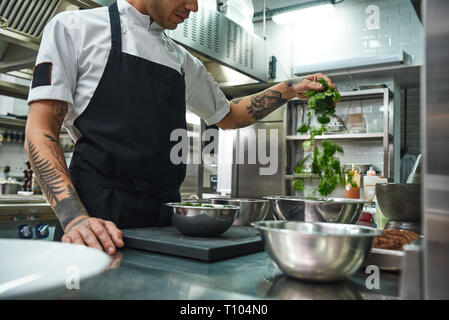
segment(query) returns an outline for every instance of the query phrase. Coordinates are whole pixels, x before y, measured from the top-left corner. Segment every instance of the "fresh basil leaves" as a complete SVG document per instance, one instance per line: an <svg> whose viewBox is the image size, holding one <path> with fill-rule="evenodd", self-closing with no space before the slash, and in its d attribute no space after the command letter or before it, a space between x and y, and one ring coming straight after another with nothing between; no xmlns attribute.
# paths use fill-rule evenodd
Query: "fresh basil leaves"
<svg viewBox="0 0 449 320"><path fill-rule="evenodd" d="M318 187L314 192L318 191L322 196L326 197L334 191L339 183L344 183L344 180L339 159L336 156L337 153L343 153L343 148L333 141L327 140L322 140L319 147L315 142L315 136L321 135L327 131L327 124L331 121L331 117L335 112L335 105L340 98L340 94L321 77L318 81L323 87L321 91L315 90L310 91L304 94L309 97L307 112L308 119L315 113L320 126L316 127L303 124L297 131L303 134L310 133L310 140L303 142L304 151L313 146L313 154L309 154L301 160L295 170L296 173L303 173L305 163L311 161L311 173L319 177ZM304 181L294 177L292 185L296 190L304 191Z"/></svg>

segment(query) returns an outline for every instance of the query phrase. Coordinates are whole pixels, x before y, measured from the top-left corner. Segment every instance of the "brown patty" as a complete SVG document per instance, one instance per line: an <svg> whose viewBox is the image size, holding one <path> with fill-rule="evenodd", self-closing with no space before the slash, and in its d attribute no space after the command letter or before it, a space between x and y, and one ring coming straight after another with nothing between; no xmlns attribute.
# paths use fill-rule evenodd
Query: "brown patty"
<svg viewBox="0 0 449 320"><path fill-rule="evenodd" d="M402 250L403 246L417 239L419 239L419 235L413 232L406 230L402 230L384 229L384 235L375 238L373 246L375 248L394 250Z"/></svg>

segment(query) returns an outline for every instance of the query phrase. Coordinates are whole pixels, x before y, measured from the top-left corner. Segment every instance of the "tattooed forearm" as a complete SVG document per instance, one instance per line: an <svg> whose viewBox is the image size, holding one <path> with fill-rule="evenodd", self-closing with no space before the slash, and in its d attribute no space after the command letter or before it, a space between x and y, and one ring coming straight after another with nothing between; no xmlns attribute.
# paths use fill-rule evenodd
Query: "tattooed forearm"
<svg viewBox="0 0 449 320"><path fill-rule="evenodd" d="M53 100L51 104L51 114L55 121L56 120L59 125L63 125L62 124L67 113L68 106L66 102L55 100Z"/></svg>
<svg viewBox="0 0 449 320"><path fill-rule="evenodd" d="M44 134L44 137L50 141L40 140L35 144L28 136L26 143L26 151L38 181L44 194L55 212L63 228L72 220L76 217L87 213L87 212L80 200L73 187L69 182L68 172L63 153L56 139L50 135ZM43 156L39 150L45 150L48 156ZM39 148L35 146L38 144Z"/></svg>
<svg viewBox="0 0 449 320"><path fill-rule="evenodd" d="M288 87L293 87L298 84L305 79L301 77L299 78L295 78L288 80L284 82Z"/></svg>
<svg viewBox="0 0 449 320"><path fill-rule="evenodd" d="M251 121L247 120L245 121L237 122L236 125L236 129L242 128L250 125L254 123L254 121Z"/></svg>
<svg viewBox="0 0 449 320"><path fill-rule="evenodd" d="M29 156L29 159L43 191L48 201L54 206L57 200L57 196L63 192L64 192L64 181L49 160L43 158L39 156L37 149L30 139L27 139L27 152Z"/></svg>
<svg viewBox="0 0 449 320"><path fill-rule="evenodd" d="M68 234L66 233L70 232L71 229L80 224L84 222L84 220L88 219L90 217L86 216L82 218L81 218L75 222L67 229L65 233Z"/></svg>
<svg viewBox="0 0 449 320"><path fill-rule="evenodd" d="M222 129L235 129L244 127L252 124L262 119L275 110L295 97L294 90L286 85L283 81L259 93L248 96L235 99L230 101L230 112L219 122L216 124Z"/></svg>
<svg viewBox="0 0 449 320"><path fill-rule="evenodd" d="M55 167L58 171L63 173L67 176L69 176L68 170L64 155L58 141L53 137L49 135L45 134L44 135L45 137L53 143L47 144L49 143L46 144L50 151L50 153L55 161L55 164L54 162Z"/></svg>
<svg viewBox="0 0 449 320"><path fill-rule="evenodd" d="M287 99L282 97L282 93L276 90L270 90L270 89L258 94L251 97L251 104L247 107L248 113L254 120L259 120L263 118L270 113L279 107L287 102Z"/></svg>
<svg viewBox="0 0 449 320"><path fill-rule="evenodd" d="M52 142L59 143L59 141L55 138L47 134L44 134L44 136L50 140Z"/></svg>
<svg viewBox="0 0 449 320"><path fill-rule="evenodd" d="M234 99L233 98L232 103L237 104L241 103L239 102L244 98L236 98L238 99Z"/></svg>
<svg viewBox="0 0 449 320"><path fill-rule="evenodd" d="M83 214L87 214L87 212L80 200L74 189L71 185L67 185L69 196L62 199L56 203L54 210L59 213L59 217L61 225L62 225L64 229L66 225L76 217Z"/></svg>

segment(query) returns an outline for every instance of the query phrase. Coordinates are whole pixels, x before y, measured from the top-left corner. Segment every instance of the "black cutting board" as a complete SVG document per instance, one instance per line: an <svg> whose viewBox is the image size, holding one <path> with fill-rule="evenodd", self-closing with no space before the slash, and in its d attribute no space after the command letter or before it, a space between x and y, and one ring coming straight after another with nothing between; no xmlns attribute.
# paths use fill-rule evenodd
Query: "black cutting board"
<svg viewBox="0 0 449 320"><path fill-rule="evenodd" d="M140 249L155 252L174 255L208 261L214 261L257 252L264 250L264 246L261 237L256 229L252 227L233 226L223 234L217 237L211 238L186 236L182 234L173 226L165 227L154 227L130 229L122 229L125 246L129 248Z"/></svg>

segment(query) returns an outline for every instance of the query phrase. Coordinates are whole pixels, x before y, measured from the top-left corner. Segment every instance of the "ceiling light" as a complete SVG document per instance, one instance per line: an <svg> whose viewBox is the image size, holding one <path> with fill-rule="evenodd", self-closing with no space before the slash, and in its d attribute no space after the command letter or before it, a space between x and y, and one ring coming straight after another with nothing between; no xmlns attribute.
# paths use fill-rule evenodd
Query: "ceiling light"
<svg viewBox="0 0 449 320"><path fill-rule="evenodd" d="M334 8L333 4L326 3L328 4L322 4L317 6L309 7L302 9L280 13L272 16L272 20L277 24L290 24L296 22L301 22L301 20L306 20L321 18L322 15L326 13L331 12Z"/></svg>

